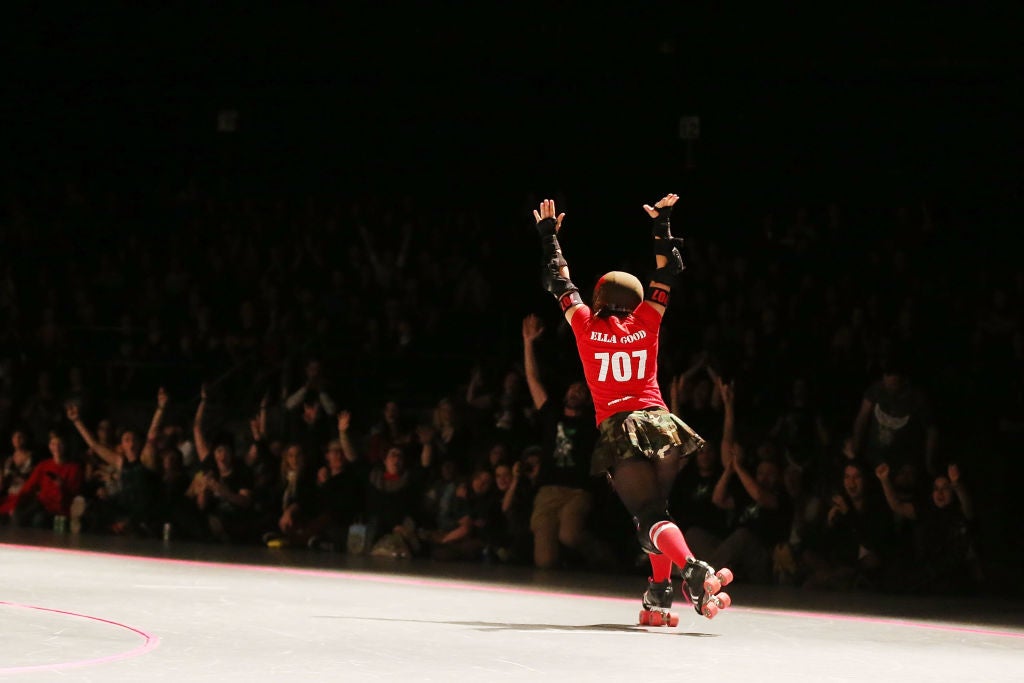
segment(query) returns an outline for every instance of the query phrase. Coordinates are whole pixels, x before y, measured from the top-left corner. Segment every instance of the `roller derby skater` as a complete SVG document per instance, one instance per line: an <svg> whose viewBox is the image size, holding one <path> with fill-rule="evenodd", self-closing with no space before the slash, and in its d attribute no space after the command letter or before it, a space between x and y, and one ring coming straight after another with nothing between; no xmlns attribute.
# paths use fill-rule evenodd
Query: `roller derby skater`
<svg viewBox="0 0 1024 683"><path fill-rule="evenodd" d="M639 619L642 625L676 625L679 617L671 612L673 593L671 574L674 563L682 569L682 591L697 613L711 619L731 603L730 597L720 589L732 580L732 573L724 568L717 571L692 555L681 531L667 512L667 499L679 467L679 459L688 457L702 448L705 441L667 408L657 382L657 363L660 326L675 278L684 270L680 249L682 240L671 235L669 217L679 196L669 193L653 206L643 205L651 220L656 266L646 291L635 276L617 270L600 277L593 292L593 308L586 305L571 278L557 238L565 215L557 213L554 200L545 199L533 213L543 249L544 287L554 296L573 331L589 389L593 399L600 436L592 459L591 474L606 473L620 500L633 517L639 541L650 560L652 571Z"/></svg>

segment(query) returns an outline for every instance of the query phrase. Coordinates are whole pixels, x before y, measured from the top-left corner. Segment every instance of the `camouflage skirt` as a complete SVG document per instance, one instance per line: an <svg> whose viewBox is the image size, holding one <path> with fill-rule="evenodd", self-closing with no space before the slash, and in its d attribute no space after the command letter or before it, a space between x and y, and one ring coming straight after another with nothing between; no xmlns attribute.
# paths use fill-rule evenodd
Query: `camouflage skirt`
<svg viewBox="0 0 1024 683"><path fill-rule="evenodd" d="M607 471L622 461L635 458L662 459L668 457L687 457L703 448L705 440L675 415L660 407L642 410L616 413L599 424L599 438L592 457L591 473L596 475Z"/></svg>

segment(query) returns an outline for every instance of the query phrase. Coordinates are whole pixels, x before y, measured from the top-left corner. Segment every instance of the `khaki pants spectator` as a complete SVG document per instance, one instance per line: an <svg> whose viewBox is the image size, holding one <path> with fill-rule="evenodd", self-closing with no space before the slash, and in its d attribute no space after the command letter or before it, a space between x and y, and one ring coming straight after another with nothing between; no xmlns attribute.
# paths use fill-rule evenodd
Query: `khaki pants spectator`
<svg viewBox="0 0 1024 683"><path fill-rule="evenodd" d="M540 568L550 568L557 565L559 558L559 545L562 544L570 548L579 549L587 540L586 525L592 506L591 495L586 490L561 486L549 486L540 487L535 498L530 526L534 536L534 565Z"/></svg>

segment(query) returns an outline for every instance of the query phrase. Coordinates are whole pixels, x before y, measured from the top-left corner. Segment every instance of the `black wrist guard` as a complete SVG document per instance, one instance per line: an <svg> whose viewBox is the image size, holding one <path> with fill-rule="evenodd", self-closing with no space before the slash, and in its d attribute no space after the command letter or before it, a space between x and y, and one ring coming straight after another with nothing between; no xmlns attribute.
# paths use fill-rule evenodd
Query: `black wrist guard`
<svg viewBox="0 0 1024 683"><path fill-rule="evenodd" d="M647 298L658 303L663 303L655 299L651 298L651 287L655 287L659 284L671 287L674 283L677 277L685 268L678 248L673 246L668 249L667 253L660 254L667 257L668 261L665 265L656 269L652 274L651 279L653 283L648 289ZM675 240L656 240L656 242L664 242L670 245Z"/></svg>
<svg viewBox="0 0 1024 683"><path fill-rule="evenodd" d="M542 246L544 253L544 270L542 276L544 288L557 299L563 313L573 306L583 303L577 287L572 281L561 274L561 269L568 265L563 257L556 235L552 233L542 237ZM552 221L553 226L553 219L544 219Z"/></svg>
<svg viewBox="0 0 1024 683"><path fill-rule="evenodd" d="M671 238L670 225L670 218L672 210L672 206L660 207L662 208L655 207L659 216L652 218L652 235L656 238L666 239Z"/></svg>
<svg viewBox="0 0 1024 683"><path fill-rule="evenodd" d="M536 223L536 228L541 237L554 236L557 234L557 225L555 219L549 217L541 220Z"/></svg>
<svg viewBox="0 0 1024 683"><path fill-rule="evenodd" d="M654 240L654 252L655 256L664 256L670 261L653 272L657 273L665 271L665 276L674 280L679 273L686 269L683 259L682 251L683 247L683 238L670 238L666 240ZM663 280L658 282L670 283L672 281L667 280Z"/></svg>
<svg viewBox="0 0 1024 683"><path fill-rule="evenodd" d="M654 239L654 250L655 254L667 257L670 261L677 257L681 260L681 253L684 243L684 238L667 237L669 238Z"/></svg>

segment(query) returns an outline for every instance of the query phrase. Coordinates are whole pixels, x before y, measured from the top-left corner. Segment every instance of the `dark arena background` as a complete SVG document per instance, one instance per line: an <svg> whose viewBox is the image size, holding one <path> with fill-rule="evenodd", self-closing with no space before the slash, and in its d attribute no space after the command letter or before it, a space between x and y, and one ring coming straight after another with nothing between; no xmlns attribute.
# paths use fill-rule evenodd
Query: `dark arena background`
<svg viewBox="0 0 1024 683"><path fill-rule="evenodd" d="M0 34L6 68L0 97L0 680L1014 680L1024 677L1024 270L1020 250L1024 6L1014 2L726 7L719 3L85 3L7 8ZM671 230L685 239L685 262L662 326L657 378L670 408L707 439L712 457L684 465L668 509L695 549L727 558L736 574L730 606L712 620L696 615L675 580L677 627L637 623L649 569L629 515L602 476L579 482L588 506L581 533L563 535L557 558L537 564L531 528L533 498L553 460L524 366L524 319L535 314L539 380L556 406L582 370L570 328L541 284L541 252L531 213L545 197L567 214L559 239L585 300L602 272L654 268L646 204L679 193ZM725 510L714 489L732 469L722 450L725 403L732 403L741 462L767 471L778 509L765 510L738 478L720 489L751 505Z"/></svg>

